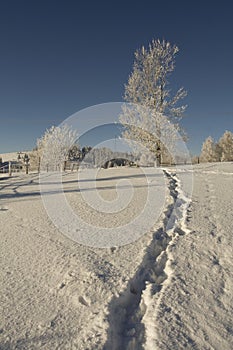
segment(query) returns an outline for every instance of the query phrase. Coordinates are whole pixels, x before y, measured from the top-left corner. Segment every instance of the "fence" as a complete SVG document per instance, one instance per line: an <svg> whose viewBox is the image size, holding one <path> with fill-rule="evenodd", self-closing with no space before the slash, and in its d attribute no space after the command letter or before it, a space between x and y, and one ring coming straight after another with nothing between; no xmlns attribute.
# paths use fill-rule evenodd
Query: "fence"
<svg viewBox="0 0 233 350"><path fill-rule="evenodd" d="M13 173L17 173L22 172L24 171L23 166L23 164L18 162L3 162L5 163L0 163L0 174L6 174L8 173L10 177L12 174Z"/></svg>

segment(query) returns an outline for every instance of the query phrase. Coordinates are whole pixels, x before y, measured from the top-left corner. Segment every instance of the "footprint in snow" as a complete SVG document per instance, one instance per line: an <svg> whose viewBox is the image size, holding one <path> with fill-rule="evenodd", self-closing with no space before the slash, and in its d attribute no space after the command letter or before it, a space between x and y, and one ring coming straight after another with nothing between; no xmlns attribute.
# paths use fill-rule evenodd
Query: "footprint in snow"
<svg viewBox="0 0 233 350"><path fill-rule="evenodd" d="M1 206L0 209L0 211L7 211L8 209L9 208L5 206Z"/></svg>
<svg viewBox="0 0 233 350"><path fill-rule="evenodd" d="M81 296L80 295L78 299L81 304L85 306L89 306L89 303L84 299L85 298Z"/></svg>

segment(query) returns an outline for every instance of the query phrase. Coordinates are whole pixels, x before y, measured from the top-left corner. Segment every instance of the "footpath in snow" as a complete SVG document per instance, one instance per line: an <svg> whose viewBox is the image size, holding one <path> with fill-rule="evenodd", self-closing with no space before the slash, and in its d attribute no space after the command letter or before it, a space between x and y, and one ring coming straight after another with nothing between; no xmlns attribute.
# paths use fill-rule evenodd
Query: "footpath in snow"
<svg viewBox="0 0 233 350"><path fill-rule="evenodd" d="M156 334L154 322L156 318L156 307L166 286L170 279L169 262L169 255L168 248L177 239L177 235L184 235L189 232L185 224L187 211L190 201L185 195L181 187L181 184L173 170L163 170L167 181L168 191L167 202L162 216L162 220L158 223L153 235L151 242L146 249L143 259L134 276L129 281L126 289L120 296L113 299L109 307L109 322L108 339L105 345L104 349L138 349L149 348L154 349Z"/></svg>

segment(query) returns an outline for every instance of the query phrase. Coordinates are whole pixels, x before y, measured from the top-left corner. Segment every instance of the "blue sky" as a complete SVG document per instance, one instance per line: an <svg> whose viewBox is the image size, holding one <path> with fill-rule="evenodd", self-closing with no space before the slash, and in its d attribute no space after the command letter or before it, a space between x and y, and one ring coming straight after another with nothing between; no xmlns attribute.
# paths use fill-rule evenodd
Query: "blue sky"
<svg viewBox="0 0 233 350"><path fill-rule="evenodd" d="M232 20L233 6L231 1L154 1L85 1L23 0L19 1L3 0L0 3L0 94L0 153L11 151L29 149L35 146L36 141L50 125L57 125L69 116L82 109L98 103L121 101L124 93L124 86L132 69L135 50L143 45L147 45L152 39L163 38L179 46L180 51L176 59L176 68L171 78L171 90L184 86L188 93L186 100L188 107L183 124L189 136L188 146L192 154L198 153L205 138L211 134L217 140L225 130L233 130L233 24Z"/></svg>

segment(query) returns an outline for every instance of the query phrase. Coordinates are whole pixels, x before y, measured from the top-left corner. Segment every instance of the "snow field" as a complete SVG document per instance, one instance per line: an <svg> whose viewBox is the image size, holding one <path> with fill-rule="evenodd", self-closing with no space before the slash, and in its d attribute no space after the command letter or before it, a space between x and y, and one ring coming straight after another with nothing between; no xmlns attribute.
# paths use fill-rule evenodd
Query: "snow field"
<svg viewBox="0 0 233 350"><path fill-rule="evenodd" d="M87 247L74 242L59 232L48 217L41 200L37 175L14 177L0 182L1 196L0 213L1 223L1 246L0 251L1 273L1 286L0 349L7 349L165 349L230 350L233 346L232 318L233 314L232 286L233 282L232 239L233 164L228 163L196 165L192 168L165 169L165 180L167 185L165 206L160 218L155 224L151 231L129 245L104 249ZM81 210L80 206L75 207L79 197L73 175L66 174L63 183L67 199L76 209ZM99 184L103 186L102 195L108 200L114 197L116 180L105 180ZM190 189L187 178L189 174L193 174L194 183L192 201L189 200ZM114 176L124 177L127 172L123 169L114 169ZM141 209L136 200L133 205L136 211ZM106 191L106 182L110 188ZM83 208L84 218L87 214ZM137 177L138 186L141 180ZM109 177L113 177L109 171Z"/></svg>

